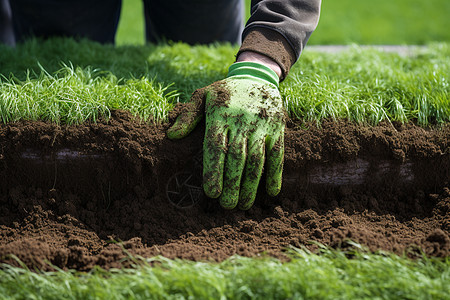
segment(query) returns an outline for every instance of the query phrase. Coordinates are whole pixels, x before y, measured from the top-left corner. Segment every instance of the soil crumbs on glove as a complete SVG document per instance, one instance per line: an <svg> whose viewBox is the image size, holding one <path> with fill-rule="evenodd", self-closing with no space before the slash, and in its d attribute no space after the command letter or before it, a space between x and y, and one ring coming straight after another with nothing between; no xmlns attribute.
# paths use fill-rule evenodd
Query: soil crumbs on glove
<svg viewBox="0 0 450 300"><path fill-rule="evenodd" d="M366 127L345 122L325 121L320 129L313 125L298 127L290 121L285 136L285 167L283 187L279 196L270 199L261 188L253 207L249 211L223 210L214 199L205 198L191 208L179 209L168 201L165 190L167 181L174 173L184 170L198 171L191 160L201 150L204 128L201 124L189 137L179 141L170 141L164 136L168 125L157 126L140 122L124 112L114 111L109 122L63 127L43 122L22 122L0 125L0 262L18 265L9 255L13 254L30 267L53 270L45 261L64 269L89 270L96 265L106 268L126 266L127 253L148 257L159 255L192 260L220 261L236 254L249 257L269 255L285 260L288 246L316 249L315 241L336 248L351 248L350 240L357 242L373 251L382 250L413 256L422 251L431 256L445 257L450 255L450 196L449 173L450 125L439 129L424 129L411 124L381 124L375 127ZM333 184L340 175L331 176L329 185L322 183L316 188L301 183L302 172L307 169L311 176L334 162L344 163L368 156L398 161L400 170L414 170L413 162L439 162L434 173L426 174L434 182L402 187L390 185L389 181L368 185ZM74 149L84 155L94 154L86 164L82 159L70 164L62 155L72 156Z"/></svg>

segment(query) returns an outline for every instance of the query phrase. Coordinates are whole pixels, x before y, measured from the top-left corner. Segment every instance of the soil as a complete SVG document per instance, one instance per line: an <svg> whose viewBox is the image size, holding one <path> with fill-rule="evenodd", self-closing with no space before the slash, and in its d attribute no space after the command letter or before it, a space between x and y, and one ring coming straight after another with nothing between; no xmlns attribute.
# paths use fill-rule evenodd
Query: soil
<svg viewBox="0 0 450 300"><path fill-rule="evenodd" d="M374 251L382 250L414 256L424 252L429 256L446 257L450 255L450 124L439 128L423 128L410 124L383 123L372 128L343 121L326 121L320 126L289 121L285 136L285 166L282 192L276 197L266 196L263 183L253 207L247 211L221 209L218 200L205 198L195 186L201 179L201 153L204 124L200 124L187 138L173 142L165 137L166 125L146 124L122 111L114 111L110 120L92 124L63 126L37 121L25 121L0 125L0 261L17 265L11 253L30 266L52 271L51 264L64 269L88 270L97 265L106 268L126 266L128 254L150 257L156 255L193 260L220 261L233 255L254 256L269 255L286 260L289 246L317 249L316 242L336 248L351 248L350 239ZM177 201L170 192L176 174L191 174L192 185L182 187L175 183ZM183 193L190 194L191 203L184 206Z"/></svg>

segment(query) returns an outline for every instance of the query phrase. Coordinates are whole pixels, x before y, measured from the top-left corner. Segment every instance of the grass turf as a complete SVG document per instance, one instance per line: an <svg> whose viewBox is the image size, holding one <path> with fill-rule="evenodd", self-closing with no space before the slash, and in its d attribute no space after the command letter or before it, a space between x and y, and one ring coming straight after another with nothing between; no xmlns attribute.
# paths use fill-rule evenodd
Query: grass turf
<svg viewBox="0 0 450 300"><path fill-rule="evenodd" d="M319 254L297 249L291 251L291 261L285 263L269 258L256 258L233 257L221 263L196 262L155 258L147 260L132 258L136 263L136 267L127 269L115 269L107 271L96 269L87 273L73 271L37 272L5 265L0 269L0 294L3 299L177 299L351 299L448 299L450 295L450 259L422 258L414 260L390 254L370 254L360 250L345 252L322 248Z"/></svg>
<svg viewBox="0 0 450 300"><path fill-rule="evenodd" d="M236 47L225 44L202 46L191 46L181 43L140 46L106 46L87 41L76 42L70 39L57 38L45 41L32 40L13 49L0 45L0 117L3 123L23 119L39 119L68 124L98 119L100 115L108 117L110 109L127 109L147 120L162 122L177 101L188 101L192 92L226 76L228 66L233 62ZM291 117L302 120L319 122L324 118L343 118L362 123L375 124L383 120L406 122L412 120L421 125L438 124L450 121L449 77L450 71L450 43L436 43L415 51L410 57L355 46L343 52L334 54L320 53L306 50L280 88L287 109Z"/></svg>
<svg viewBox="0 0 450 300"><path fill-rule="evenodd" d="M436 41L450 42L450 17L450 1L444 0L394 0L363 1L353 0L341 0L337 1L322 1L321 15L318 27L310 39L309 44L349 44L353 43L364 44L424 44ZM128 44L144 44L144 19L141 0L124 0L121 18L116 40L119 45ZM250 14L250 0L246 0L246 20Z"/></svg>

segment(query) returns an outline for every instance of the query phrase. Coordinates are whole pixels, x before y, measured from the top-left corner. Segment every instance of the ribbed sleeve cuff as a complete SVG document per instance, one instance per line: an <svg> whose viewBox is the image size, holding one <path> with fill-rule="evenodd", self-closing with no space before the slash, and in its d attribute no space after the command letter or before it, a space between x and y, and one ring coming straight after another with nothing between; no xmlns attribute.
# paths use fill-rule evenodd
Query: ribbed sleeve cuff
<svg viewBox="0 0 450 300"><path fill-rule="evenodd" d="M291 67L296 61L296 57L292 48L284 37L276 31L262 27L256 27L251 29L250 29L244 38L241 46L237 54L238 57L241 52L250 51L267 56L277 63L280 67L282 71L282 75L280 79L281 82L288 74Z"/></svg>

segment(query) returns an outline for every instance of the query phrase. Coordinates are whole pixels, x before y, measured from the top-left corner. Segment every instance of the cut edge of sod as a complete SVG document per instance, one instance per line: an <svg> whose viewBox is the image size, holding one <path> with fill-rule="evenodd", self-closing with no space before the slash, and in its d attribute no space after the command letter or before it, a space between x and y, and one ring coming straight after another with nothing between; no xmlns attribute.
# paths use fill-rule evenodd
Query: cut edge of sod
<svg viewBox="0 0 450 300"><path fill-rule="evenodd" d="M17 298L33 295L45 298L51 298L63 295L76 298L93 297L107 298L113 295L116 299L123 298L165 298L173 296L216 299L221 298L251 298L260 297L330 299L368 298L388 298L394 295L401 299L438 298L450 297L450 288L447 284L450 277L450 258L430 258L420 253L415 259L384 252L371 253L356 243L349 242L354 250L336 250L318 244L318 252L314 253L306 249L289 248L286 253L290 260L284 262L268 256L253 258L234 256L220 263L208 262L197 262L159 257L147 258L127 256L132 263L132 268L113 269L107 270L96 267L89 272L81 272L73 270L66 271L56 268L54 272L31 270L22 264L22 268L4 264L0 268L0 293L5 297Z"/></svg>

